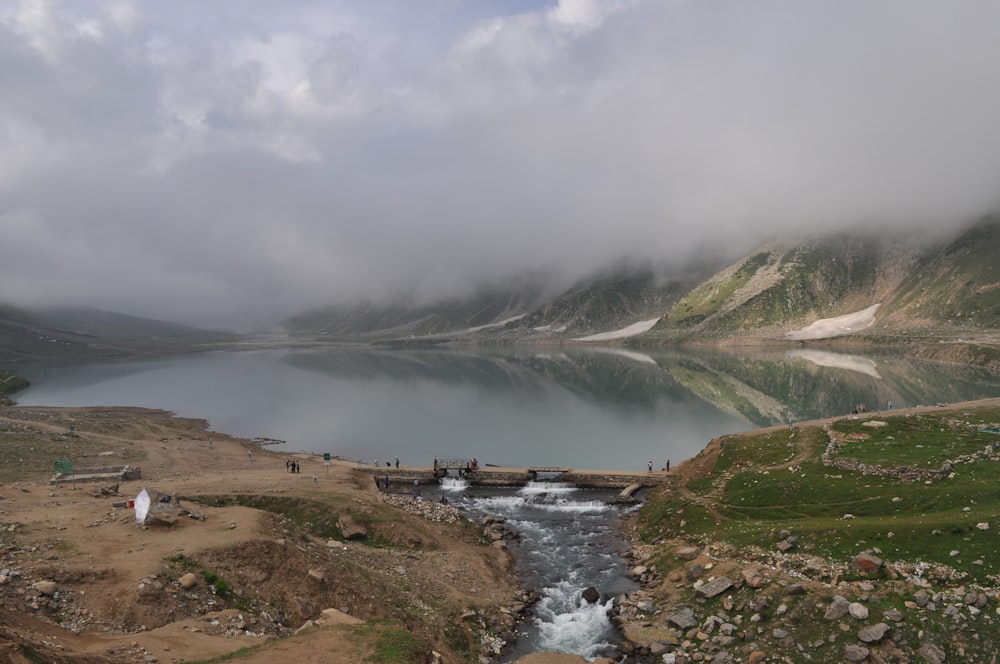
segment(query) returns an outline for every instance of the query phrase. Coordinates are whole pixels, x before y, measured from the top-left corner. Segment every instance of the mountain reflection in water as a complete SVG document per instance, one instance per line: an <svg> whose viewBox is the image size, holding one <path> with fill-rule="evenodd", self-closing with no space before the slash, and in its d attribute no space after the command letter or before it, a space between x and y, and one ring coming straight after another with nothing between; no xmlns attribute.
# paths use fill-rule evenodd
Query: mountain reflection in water
<svg viewBox="0 0 1000 664"><path fill-rule="evenodd" d="M478 458L481 463L516 467L541 466L643 471L651 460L656 468L694 456L714 437L747 429L849 413L860 402L874 409L970 400L1000 395L1000 374L980 369L909 362L894 353L858 355L812 350L736 353L579 347L413 350L330 347L304 350L276 349L215 353L137 361L25 369L33 386L17 396L22 405L81 406L140 406L170 410L182 416L206 418L214 430L246 437L267 437L287 441L284 449L331 453L344 458L370 461L400 458L402 464L430 466L433 457Z"/></svg>

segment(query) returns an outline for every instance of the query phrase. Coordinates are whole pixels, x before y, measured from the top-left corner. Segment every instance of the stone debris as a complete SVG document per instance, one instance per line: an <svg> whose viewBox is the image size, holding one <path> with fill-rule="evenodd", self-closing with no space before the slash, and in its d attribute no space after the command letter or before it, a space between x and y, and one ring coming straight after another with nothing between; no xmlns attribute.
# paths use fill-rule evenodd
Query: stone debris
<svg viewBox="0 0 1000 664"><path fill-rule="evenodd" d="M908 643L893 633L892 625L898 625L900 634L922 629L928 618L945 618L956 637L976 638L977 622L995 625L1000 619L1000 607L990 612L1000 598L1000 591L961 585L961 575L942 565L887 563L879 558L875 549L861 553L862 568L878 568L879 574L851 581L840 580L857 576L860 570L851 563L834 563L818 557L754 547L737 549L719 542L696 549L699 562L679 565L662 576L650 562L653 546L637 544L623 554L634 569L644 567L642 587L616 601L611 611L612 623L620 629L625 640L620 649L629 661L686 664L697 662L748 662L837 661L860 662L897 661L945 663L943 645L931 642ZM796 634L797 627L810 622L831 626L826 638L802 640ZM896 598L897 605L879 608L883 622L869 625L874 598ZM697 563L717 575L711 580L692 579L689 572ZM659 608L666 594L685 601ZM950 585L950 590L931 590L930 581ZM695 548L681 545L673 549L676 560L678 551ZM782 542L790 533L781 533Z"/></svg>
<svg viewBox="0 0 1000 664"><path fill-rule="evenodd" d="M465 520L465 516L457 509L448 504L426 500L419 496L407 494L381 493L379 497L381 501L400 508L410 513L418 515L431 521L453 523Z"/></svg>

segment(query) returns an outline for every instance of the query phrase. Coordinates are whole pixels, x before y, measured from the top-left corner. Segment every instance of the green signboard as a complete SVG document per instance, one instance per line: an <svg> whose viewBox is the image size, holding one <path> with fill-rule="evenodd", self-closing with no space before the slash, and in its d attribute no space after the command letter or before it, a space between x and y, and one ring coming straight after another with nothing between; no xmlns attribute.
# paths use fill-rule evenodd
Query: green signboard
<svg viewBox="0 0 1000 664"><path fill-rule="evenodd" d="M74 474L74 467L72 459L56 459L54 463L55 467L55 472L58 474L69 475Z"/></svg>
<svg viewBox="0 0 1000 664"><path fill-rule="evenodd" d="M323 456L324 462L326 465L330 465L331 461L331 457L330 453L324 453Z"/></svg>

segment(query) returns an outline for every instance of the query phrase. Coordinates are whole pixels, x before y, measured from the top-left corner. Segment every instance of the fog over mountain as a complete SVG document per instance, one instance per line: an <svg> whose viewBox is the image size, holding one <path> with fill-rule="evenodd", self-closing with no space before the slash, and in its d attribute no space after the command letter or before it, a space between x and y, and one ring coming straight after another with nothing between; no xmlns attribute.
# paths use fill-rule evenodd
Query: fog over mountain
<svg viewBox="0 0 1000 664"><path fill-rule="evenodd" d="M203 326L258 323L320 305L392 298L403 292L418 302L453 296L519 272L546 272L568 281L626 258L686 261L708 249L738 253L773 235L875 227L930 233L953 229L997 208L1000 190L1000 44L1000 3L903 0L865 2L570 0L560 2L423 0L138 3L125 0L24 0L0 4L0 299L22 306L74 303Z"/></svg>

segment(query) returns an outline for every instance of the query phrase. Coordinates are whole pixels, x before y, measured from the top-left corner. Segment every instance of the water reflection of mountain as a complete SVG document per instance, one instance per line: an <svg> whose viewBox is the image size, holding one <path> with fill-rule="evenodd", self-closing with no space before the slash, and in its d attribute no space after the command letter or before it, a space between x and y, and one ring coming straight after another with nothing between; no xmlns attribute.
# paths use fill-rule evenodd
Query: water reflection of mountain
<svg viewBox="0 0 1000 664"><path fill-rule="evenodd" d="M971 400L1000 394L1000 374L973 367L929 364L909 361L897 355L884 353L861 356L824 351L814 355L798 352L725 353L717 352L692 356L665 366L683 384L701 397L711 401L724 411L740 413L745 419L759 426L778 424L790 418L797 420L818 418L847 413L862 402L870 409L886 409L890 402L896 407Z"/></svg>
<svg viewBox="0 0 1000 664"><path fill-rule="evenodd" d="M284 360L298 368L350 379L390 379L396 381L425 380L447 384L469 385L481 390L501 392L519 392L528 396L541 393L554 384L590 401L634 408L653 408L664 398L680 401L690 398L688 392L648 356L639 353L557 349L517 348L493 352L477 350L468 352L439 350L393 351L358 349L336 349L291 353Z"/></svg>
<svg viewBox="0 0 1000 664"><path fill-rule="evenodd" d="M647 354L622 349L570 348L506 348L483 351L333 349L291 353L284 360L299 368L351 379L423 380L471 386L478 390L519 393L529 398L557 385L590 402L631 410L654 410L665 401L700 409L707 405L757 426L845 414L862 402L870 409L885 409L890 402L896 407L971 400L1000 394L1000 374L977 368L917 363L887 352L862 356L831 351L687 352L658 350Z"/></svg>

